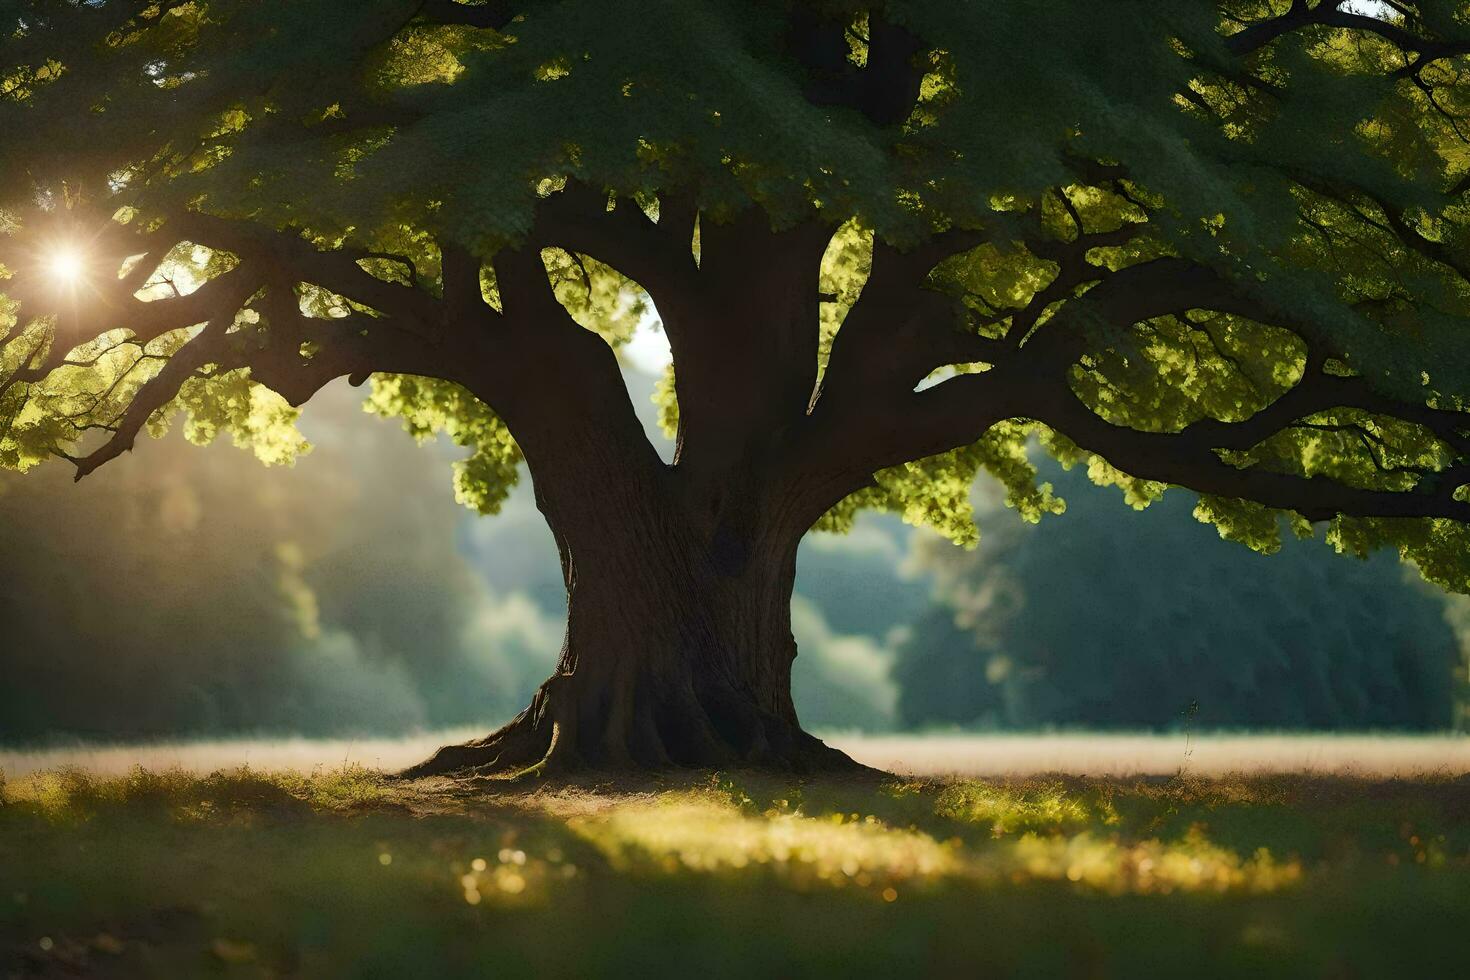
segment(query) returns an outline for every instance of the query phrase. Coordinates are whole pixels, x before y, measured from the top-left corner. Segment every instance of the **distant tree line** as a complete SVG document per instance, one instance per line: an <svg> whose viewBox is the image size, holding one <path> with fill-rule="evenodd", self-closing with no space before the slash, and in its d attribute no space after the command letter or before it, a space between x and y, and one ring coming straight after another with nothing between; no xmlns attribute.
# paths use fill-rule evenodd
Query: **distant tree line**
<svg viewBox="0 0 1470 980"><path fill-rule="evenodd" d="M1122 511L1079 470L1048 472L1067 502L1067 514L1033 527L999 513L981 516L982 543L968 552L926 535L914 537L912 565L933 578L935 604L920 616L900 645L893 675L899 687L899 722L909 726L945 724L1027 728L1041 726L1166 728L1190 721L1208 727L1443 729L1461 720L1464 664L1452 617L1469 624L1459 603L1423 586L1391 553L1345 562L1317 540L1284 539L1281 554L1268 558L1221 540L1215 529L1192 520L1193 496L1176 490L1142 512Z"/></svg>

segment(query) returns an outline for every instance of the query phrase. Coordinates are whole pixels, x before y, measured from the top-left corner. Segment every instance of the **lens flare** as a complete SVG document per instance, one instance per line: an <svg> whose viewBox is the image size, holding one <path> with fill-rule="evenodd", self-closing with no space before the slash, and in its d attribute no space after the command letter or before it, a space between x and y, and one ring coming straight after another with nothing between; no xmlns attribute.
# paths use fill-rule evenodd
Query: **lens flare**
<svg viewBox="0 0 1470 980"><path fill-rule="evenodd" d="M60 283L66 285L75 285L82 277L85 270L85 264L80 253L74 249L60 249L52 254L47 263L47 268L52 277Z"/></svg>

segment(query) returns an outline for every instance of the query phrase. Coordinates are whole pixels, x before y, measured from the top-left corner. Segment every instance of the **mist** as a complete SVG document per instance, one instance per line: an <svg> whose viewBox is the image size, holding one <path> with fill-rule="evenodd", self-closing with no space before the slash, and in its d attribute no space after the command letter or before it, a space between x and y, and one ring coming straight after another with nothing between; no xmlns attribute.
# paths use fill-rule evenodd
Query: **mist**
<svg viewBox="0 0 1470 980"><path fill-rule="evenodd" d="M192 446L176 435L147 443L77 485L61 464L0 479L0 743L270 735L385 737L450 728L488 729L514 716L553 668L565 629L565 598L554 544L524 479L498 515L480 519L454 503L449 474L452 447L416 444L395 425L363 413L360 393L338 383L311 401L301 425L315 449L293 467L268 469L230 445ZM1018 520L983 481L975 493L983 542L967 552L887 515L863 515L849 536L810 535L801 548L792 620L799 649L792 686L803 723L817 729L879 732L935 728L1128 727L1451 728L1464 716L1461 682L1470 618L1462 601L1425 590L1388 555L1367 563L1333 556L1320 542L1291 543L1285 554L1266 559L1224 541L1192 519L1186 493L1137 515L1080 476L1047 470L1070 501L1070 513L1033 527ZM633 397L655 439L650 376L629 371ZM1255 634L1238 633L1248 610L1264 611Z"/></svg>

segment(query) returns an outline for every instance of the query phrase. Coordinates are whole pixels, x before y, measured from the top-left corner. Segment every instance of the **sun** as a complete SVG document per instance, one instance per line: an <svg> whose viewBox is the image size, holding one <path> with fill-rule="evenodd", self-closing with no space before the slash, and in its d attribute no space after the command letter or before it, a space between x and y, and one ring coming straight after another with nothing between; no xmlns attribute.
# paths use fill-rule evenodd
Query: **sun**
<svg viewBox="0 0 1470 980"><path fill-rule="evenodd" d="M46 264L47 270L58 283L65 285L76 285L85 273L85 263L79 251L73 248L62 248L52 253Z"/></svg>

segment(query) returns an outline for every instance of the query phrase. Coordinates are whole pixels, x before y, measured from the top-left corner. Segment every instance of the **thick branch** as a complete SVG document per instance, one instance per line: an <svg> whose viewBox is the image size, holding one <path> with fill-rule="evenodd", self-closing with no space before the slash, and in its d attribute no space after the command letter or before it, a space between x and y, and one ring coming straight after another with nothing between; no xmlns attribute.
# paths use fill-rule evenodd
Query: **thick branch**
<svg viewBox="0 0 1470 980"><path fill-rule="evenodd" d="M419 17L434 24L471 26L476 28L500 30L510 23L517 14L514 5L504 0L492 0L482 3L463 3L456 0L425 0L419 8Z"/></svg>
<svg viewBox="0 0 1470 980"><path fill-rule="evenodd" d="M105 463L132 449L137 435L154 413L176 398L182 385L208 364L220 361L226 353L227 330L239 308L256 288L256 282L238 274L231 283L233 291L220 298L216 310L202 332L170 357L159 373L144 384L131 400L116 424L114 433L102 446L76 462L76 479L80 480Z"/></svg>
<svg viewBox="0 0 1470 980"><path fill-rule="evenodd" d="M189 211L172 217L168 223L179 237L290 270L299 282L308 282L349 298L392 319L396 326L427 336L439 335L441 326L432 296L410 285L385 281L367 273L358 262L372 257L374 253L344 248L324 252L291 231L278 231L247 221L236 221Z"/></svg>
<svg viewBox="0 0 1470 980"><path fill-rule="evenodd" d="M659 222L653 223L632 201L620 200L612 211L608 210L608 196L578 181L568 181L566 188L539 201L531 241L538 247L554 246L593 257L632 278L652 294L662 298L690 298L691 280L697 272L692 250L694 212L671 201L661 203Z"/></svg>
<svg viewBox="0 0 1470 980"><path fill-rule="evenodd" d="M980 342L976 349L991 347L992 371L955 377L928 390L895 396L891 391L900 366L912 375L922 341L904 315L953 324L942 311L893 302L896 287L864 294L834 345L832 388L848 397L824 397L810 438L814 466L845 474L842 491L857 489L875 470L974 443L998 420L1011 417L1032 418L1052 426L1129 473L1223 496L1243 498L1303 513L1316 521L1339 513L1364 516L1465 516L1467 505L1451 498L1462 464L1422 483L1433 492L1403 493L1358 489L1324 479L1238 468L1225 463L1218 451L1248 449L1316 413L1344 406L1423 425L1463 458L1470 454L1470 415L1382 395L1366 379L1329 376L1320 369L1332 351L1315 343L1317 332L1267 307L1212 270L1181 258L1162 258L1111 272L1093 268L1090 274L1098 282L1023 343L1006 352L1015 340ZM1066 382L1069 369L1099 339L1090 324L1123 331L1159 316L1180 314L1191 309L1209 309L1291 327L1304 335L1311 351L1304 381L1251 418L1238 422L1203 420L1174 433L1151 433L1110 424L1081 403ZM882 283L882 252L876 255L873 282ZM858 342L862 333L852 326L888 343ZM932 354L936 360L949 352L939 343Z"/></svg>
<svg viewBox="0 0 1470 980"><path fill-rule="evenodd" d="M1207 494L1253 501L1268 507L1294 511L1315 522L1341 515L1365 517L1443 517L1470 522L1470 504L1453 499L1454 480L1431 493L1385 491L1355 488L1321 477L1307 477L1231 466L1202 445L1194 435L1183 433L1149 433L1108 423L1085 406L1070 390L1056 386L1035 393L1033 407L1025 413L1060 431L1080 447L1096 454L1133 476L1172 484Z"/></svg>
<svg viewBox="0 0 1470 980"><path fill-rule="evenodd" d="M1414 72L1430 62L1449 57L1470 54L1470 40L1433 38L1420 36L1401 24L1389 20L1341 10L1342 0L1323 0L1311 8L1305 0L1296 0L1285 14L1255 24L1227 38L1224 45L1233 55L1242 56L1259 51L1281 36L1311 26L1333 27L1373 34L1406 51L1418 56L1408 68Z"/></svg>
<svg viewBox="0 0 1470 980"><path fill-rule="evenodd" d="M835 229L817 217L781 232L772 229L766 213L753 207L726 222L700 222L701 260L697 272L687 275L681 288L652 292L668 332L674 361L680 412L679 464L712 475L729 471L765 451L805 418L816 381L820 300L817 281L820 259Z"/></svg>
<svg viewBox="0 0 1470 980"><path fill-rule="evenodd" d="M1399 400L1382 394L1361 377L1342 377L1319 373L1304 378L1300 383L1265 408L1244 420L1233 422L1206 420L1190 424L1178 434L1198 448L1247 450L1309 416L1337 408L1354 408L1374 414L1422 425L1459 453L1470 455L1470 413L1457 412Z"/></svg>
<svg viewBox="0 0 1470 980"><path fill-rule="evenodd" d="M197 325L216 318L232 316L249 293L240 294L242 276L237 268L202 285L192 293L169 299L141 301L128 294L123 299L104 297L96 301L102 306L97 319L84 325L73 314L59 318L55 336L45 357L38 363L26 363L11 375L0 380L0 398L17 384L40 382L65 363L68 355L74 348L95 338L110 330L119 328L129 330L135 343L146 344L167 333Z"/></svg>

